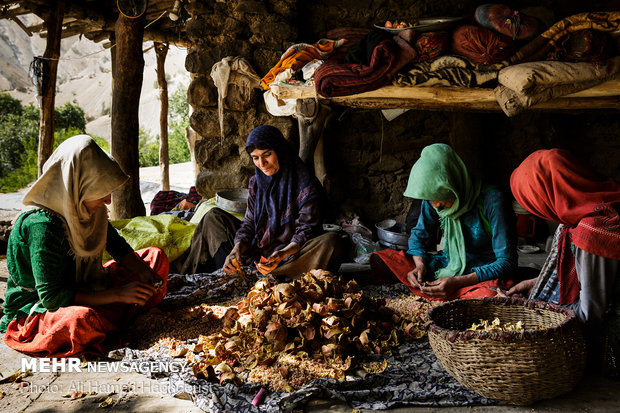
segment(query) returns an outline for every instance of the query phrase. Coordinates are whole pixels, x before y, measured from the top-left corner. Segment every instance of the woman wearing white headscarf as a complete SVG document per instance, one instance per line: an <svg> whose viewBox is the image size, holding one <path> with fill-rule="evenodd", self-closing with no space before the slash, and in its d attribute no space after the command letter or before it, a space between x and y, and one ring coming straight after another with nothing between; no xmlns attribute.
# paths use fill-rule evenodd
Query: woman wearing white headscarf
<svg viewBox="0 0 620 413"><path fill-rule="evenodd" d="M88 135L79 135L68 139L59 146L44 165L42 174L25 196L23 202L33 207L19 216L11 230L7 250L8 278L4 313L0 325L0 331L6 331L5 341L10 347L27 354L42 357L64 357L88 353L103 354L115 345L113 332L134 315L138 307L155 305L163 299L168 271L168 259L159 248L149 248L135 252L109 223L106 205L111 202L111 193L128 179L114 159L105 152ZM105 249L115 259L102 266L102 254Z"/></svg>

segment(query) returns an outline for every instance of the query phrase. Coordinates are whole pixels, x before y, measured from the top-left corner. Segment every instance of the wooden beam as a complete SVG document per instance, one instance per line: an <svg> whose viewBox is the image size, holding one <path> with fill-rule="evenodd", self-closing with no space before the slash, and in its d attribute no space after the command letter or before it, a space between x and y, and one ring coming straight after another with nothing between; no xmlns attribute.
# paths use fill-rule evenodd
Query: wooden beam
<svg viewBox="0 0 620 413"><path fill-rule="evenodd" d="M501 111L500 107L496 100L493 89L449 87L440 86L432 87L415 86L411 87L402 87L389 85L373 91L348 96L325 98L319 95L318 99L327 101L335 105L366 109L380 109L399 108L445 110L450 111ZM566 110L589 109L620 109L620 78L602 83L591 88L536 105L528 110ZM281 99L292 99L315 98L316 94L314 87L283 85L272 85L271 90Z"/></svg>
<svg viewBox="0 0 620 413"><path fill-rule="evenodd" d="M41 82L41 108L40 125L38 149L38 175L41 176L43 165L51 155L53 151L55 124L54 116L55 100L55 93L58 62L60 55L60 50L62 26L62 21L64 13L64 0L56 0L54 6L54 10L46 20L47 29L49 34L43 58L43 70Z"/></svg>
<svg viewBox="0 0 620 413"><path fill-rule="evenodd" d="M146 211L140 192L139 177L139 154L138 150L139 132L139 121L138 110L143 80L144 60L142 50L145 17L128 18L119 13L115 28L115 39L116 45L114 53L111 125L111 148L112 154L123 170L131 178L124 185L113 193L111 208L111 218L116 219L129 218L145 215Z"/></svg>
<svg viewBox="0 0 620 413"><path fill-rule="evenodd" d="M161 43L166 43L177 46L184 47L186 43L186 39L182 37L181 38L175 33L164 32L160 30L146 30L144 34L144 42L151 41Z"/></svg>
<svg viewBox="0 0 620 413"><path fill-rule="evenodd" d="M12 16L11 19L13 21L30 37L32 37L33 33L28 27L24 25L22 21L16 16Z"/></svg>
<svg viewBox="0 0 620 413"><path fill-rule="evenodd" d="M170 189L169 168L169 153L168 130L168 87L165 75L165 60L169 48L168 44L158 43L154 43L157 62L157 79L159 88L160 102L160 136L159 159L159 164L161 172L161 191L167 191Z"/></svg>
<svg viewBox="0 0 620 413"><path fill-rule="evenodd" d="M3 8L0 12L0 19L9 19L14 17L32 13L32 12L29 8L18 6L19 7L9 8Z"/></svg>

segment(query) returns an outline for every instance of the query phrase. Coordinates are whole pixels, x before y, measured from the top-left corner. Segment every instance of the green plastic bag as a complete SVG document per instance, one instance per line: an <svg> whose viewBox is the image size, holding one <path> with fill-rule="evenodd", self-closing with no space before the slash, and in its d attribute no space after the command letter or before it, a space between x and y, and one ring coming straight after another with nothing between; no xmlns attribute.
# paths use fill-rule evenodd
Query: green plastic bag
<svg viewBox="0 0 620 413"><path fill-rule="evenodd" d="M196 225L170 214L162 214L164 215L146 216L141 216L129 219L115 220L111 221L111 223L134 250L153 246L160 247L166 254L170 262L172 262L181 256L190 246L193 235ZM104 255L104 262L111 258L106 252Z"/></svg>

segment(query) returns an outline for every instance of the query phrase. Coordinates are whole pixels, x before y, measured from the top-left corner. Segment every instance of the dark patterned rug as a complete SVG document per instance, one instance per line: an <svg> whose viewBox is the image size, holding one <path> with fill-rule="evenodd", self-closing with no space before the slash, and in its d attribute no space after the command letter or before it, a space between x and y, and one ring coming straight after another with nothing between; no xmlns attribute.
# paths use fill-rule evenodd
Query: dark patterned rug
<svg viewBox="0 0 620 413"><path fill-rule="evenodd" d="M260 407L252 405L252 400L262 387L258 383L248 383L238 386L231 384L220 385L196 378L189 367L179 372L144 374L161 382L160 391L174 396L190 398L197 406L208 412L255 412L288 411L303 407L310 399L329 399L344 402L357 409L386 409L402 406L434 406L439 407L458 406L490 405L496 402L468 390L451 377L441 366L426 339L406 343L395 349L391 356L371 355L359 359L360 363L387 360L388 366L383 372L376 374L359 374L355 376L347 376L346 380L318 379L292 393L280 392L268 392ZM171 290L164 301L164 307L173 307L203 303L213 303L244 296L256 280L256 274L251 274L246 281L230 277L218 272L213 274L171 275ZM145 351L126 348L109 353L111 358L133 363L168 362L172 360L166 348L161 346L157 352L151 349ZM404 285L364 287L367 293L376 297L395 298L409 293Z"/></svg>

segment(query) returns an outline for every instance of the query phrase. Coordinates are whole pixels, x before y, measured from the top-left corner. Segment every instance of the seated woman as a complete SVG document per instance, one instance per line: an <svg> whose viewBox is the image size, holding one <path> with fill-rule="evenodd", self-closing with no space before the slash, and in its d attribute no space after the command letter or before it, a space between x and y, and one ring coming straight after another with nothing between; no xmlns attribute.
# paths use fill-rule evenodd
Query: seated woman
<svg viewBox="0 0 620 413"><path fill-rule="evenodd" d="M513 222L509 218L509 205L501 191L493 187L482 188L481 183L470 176L464 163L452 148L444 144L434 144L424 148L418 161L413 165L404 195L410 197L423 200L417 225L412 229L406 254L392 250L383 250L371 255L371 269L382 279L395 275L415 293L433 299L449 299L488 296L496 295L487 287L499 285L497 280L510 276L517 269L516 235ZM440 227L443 231L443 250L436 254L428 254L433 246L428 246L428 241L434 239Z"/></svg>
<svg viewBox="0 0 620 413"><path fill-rule="evenodd" d="M511 176L511 189L517 201L530 212L546 220L554 221L560 224L555 234L551 251L538 277L519 283L508 291L509 296L518 293L536 299L569 306L575 311L578 318L585 323L586 335L590 345L598 347L591 354L602 354L601 339L601 327L605 325L610 342L616 346L616 351L620 351L620 234L620 184L603 179L590 170L579 164L569 152L559 149L536 151L526 158Z"/></svg>
<svg viewBox="0 0 620 413"><path fill-rule="evenodd" d="M183 273L209 272L222 267L228 274L236 271L231 258L235 257L240 265L249 265L264 259L262 265L274 275L296 277L311 269L337 270L343 250L339 236L333 233L322 233L322 189L319 182L294 152L280 131L273 126L265 125L256 128L249 134L245 148L255 164L255 175L249 179L249 193L246 213L242 222L219 208L214 208L205 214L195 231L190 252L182 268Z"/></svg>
<svg viewBox="0 0 620 413"><path fill-rule="evenodd" d="M4 313L0 325L0 331L6 332L4 340L7 345L23 353L39 357L67 357L89 353L101 355L121 344L120 337L112 333L124 327L141 306L150 307L160 302L165 294L168 271L168 259L157 247L134 252L109 223L106 205L111 202L111 193L128 179L117 163L88 136L79 134L61 143L44 165L42 174L25 196L23 203L35 207L19 215L10 233L7 250L8 277ZM102 266L102 255L105 248L115 258Z"/></svg>

